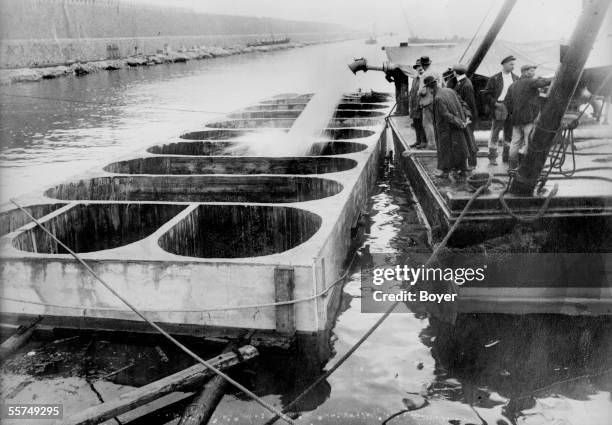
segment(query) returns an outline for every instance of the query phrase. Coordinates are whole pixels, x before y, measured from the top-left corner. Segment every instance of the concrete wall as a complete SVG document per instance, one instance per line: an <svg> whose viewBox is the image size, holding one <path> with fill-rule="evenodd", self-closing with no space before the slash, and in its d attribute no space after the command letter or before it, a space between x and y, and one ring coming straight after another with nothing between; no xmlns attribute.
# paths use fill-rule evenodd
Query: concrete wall
<svg viewBox="0 0 612 425"><path fill-rule="evenodd" d="M0 67L24 67L64 63L70 61L88 61L108 58L107 45L114 44L118 47L120 56L132 54L136 45L140 53L153 53L166 45L175 49L181 46L204 45L221 47L242 44L273 35L278 37L286 35L294 41L317 41L339 37L344 29L334 25L263 18L197 14L189 10L149 7L116 0L0 0Z"/></svg>

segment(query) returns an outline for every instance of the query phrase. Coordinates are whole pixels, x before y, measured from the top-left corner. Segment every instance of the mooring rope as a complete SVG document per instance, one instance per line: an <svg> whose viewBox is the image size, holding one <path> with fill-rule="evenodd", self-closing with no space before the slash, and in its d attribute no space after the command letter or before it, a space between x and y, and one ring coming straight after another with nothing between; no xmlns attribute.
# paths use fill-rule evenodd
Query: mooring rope
<svg viewBox="0 0 612 425"><path fill-rule="evenodd" d="M123 297L99 276L91 267L66 245L61 241L26 210L13 199L10 201L23 212L46 233L53 239L83 266L91 275L142 319L172 343L192 358L222 378L247 395L260 405L289 424L296 425L294 421L283 413L263 400L241 384L203 359L176 339L154 322L150 320L127 300Z"/></svg>
<svg viewBox="0 0 612 425"><path fill-rule="evenodd" d="M335 372L370 336L390 315L401 301L395 301L383 314L349 350L328 370L324 374L320 376L294 399L281 410L285 413L311 391ZM446 245L463 220L465 216L478 196L488 189L489 183L479 187L466 204L461 213L442 240L435 248L431 255L424 265L424 267L430 266L438 257L441 251ZM270 425L276 422L280 418L276 416L265 422L265 425Z"/></svg>

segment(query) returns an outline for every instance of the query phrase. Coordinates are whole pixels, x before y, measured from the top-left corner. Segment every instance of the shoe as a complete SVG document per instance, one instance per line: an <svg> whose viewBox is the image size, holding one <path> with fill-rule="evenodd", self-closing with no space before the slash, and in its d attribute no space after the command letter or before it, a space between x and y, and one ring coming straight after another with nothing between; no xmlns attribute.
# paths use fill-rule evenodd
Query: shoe
<svg viewBox="0 0 612 425"><path fill-rule="evenodd" d="M427 146L422 144L419 145L415 148L421 150L428 148L427 147Z"/></svg>
<svg viewBox="0 0 612 425"><path fill-rule="evenodd" d="M420 144L420 142L417 142L409 146L411 148L418 148L418 147Z"/></svg>
<svg viewBox="0 0 612 425"><path fill-rule="evenodd" d="M509 146L505 146L503 147L502 156L502 162L507 163L509 160Z"/></svg>
<svg viewBox="0 0 612 425"><path fill-rule="evenodd" d="M497 160L497 149L491 148L489 150L489 155L488 155L490 163L491 166L495 166L498 165Z"/></svg>

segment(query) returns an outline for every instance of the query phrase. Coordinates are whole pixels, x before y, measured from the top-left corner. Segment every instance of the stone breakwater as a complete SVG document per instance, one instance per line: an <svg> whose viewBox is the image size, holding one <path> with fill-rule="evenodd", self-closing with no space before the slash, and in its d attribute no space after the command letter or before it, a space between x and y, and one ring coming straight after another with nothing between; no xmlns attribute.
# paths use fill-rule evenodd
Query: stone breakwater
<svg viewBox="0 0 612 425"><path fill-rule="evenodd" d="M228 47L194 46L190 48L179 48L176 52L159 50L154 54L138 54L122 58L114 59L98 60L83 62L76 61L59 65L43 67L33 67L10 69L0 69L0 85L8 85L21 82L34 82L46 79L51 79L71 75L79 76L104 70L109 71L129 67L150 66L168 63L186 62L192 60L201 60L258 52L268 52L303 47L311 45L342 41L346 39L331 39L316 41L292 42L281 44L255 46L237 45Z"/></svg>

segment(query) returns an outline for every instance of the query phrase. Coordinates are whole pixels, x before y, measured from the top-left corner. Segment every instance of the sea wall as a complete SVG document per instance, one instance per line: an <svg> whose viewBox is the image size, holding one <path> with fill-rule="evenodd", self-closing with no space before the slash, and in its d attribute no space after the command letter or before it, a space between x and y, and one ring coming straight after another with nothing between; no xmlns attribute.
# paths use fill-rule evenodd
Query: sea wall
<svg viewBox="0 0 612 425"><path fill-rule="evenodd" d="M173 50L195 46L208 46L227 47L242 45L274 35L280 37L289 36L293 42L316 42L346 37L346 30L335 25L307 22L288 21L266 18L199 14L189 10L138 5L119 0L0 0L0 68L16 68L58 65L77 61L84 62L129 56L135 54L153 54L162 49Z"/></svg>

